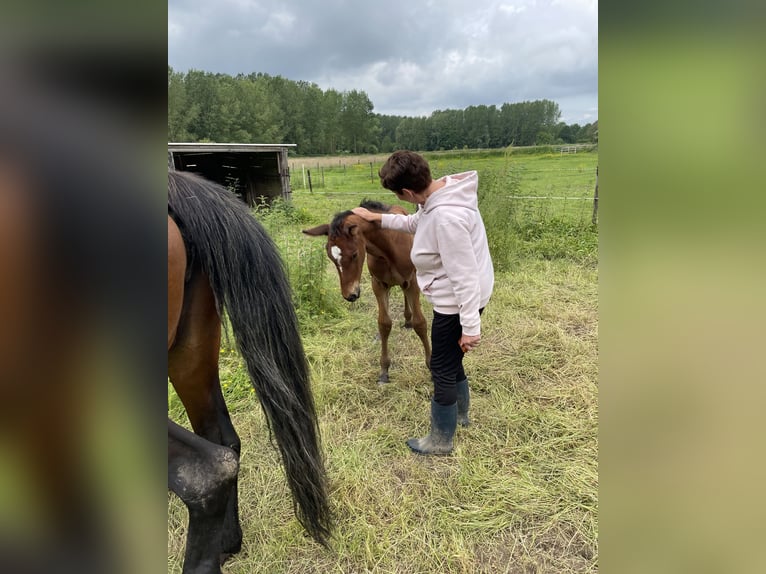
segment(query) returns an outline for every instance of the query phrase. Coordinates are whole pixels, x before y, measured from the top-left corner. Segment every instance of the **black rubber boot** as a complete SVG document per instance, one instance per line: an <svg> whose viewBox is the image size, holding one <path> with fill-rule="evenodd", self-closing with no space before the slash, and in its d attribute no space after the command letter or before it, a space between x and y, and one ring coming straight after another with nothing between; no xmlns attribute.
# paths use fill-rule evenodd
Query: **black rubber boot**
<svg viewBox="0 0 766 574"><path fill-rule="evenodd" d="M464 379L463 381L457 383L457 423L464 427L470 425L471 421L468 415L470 404L470 395L469 391L468 380Z"/></svg>
<svg viewBox="0 0 766 574"><path fill-rule="evenodd" d="M447 406L440 405L432 399L431 404L431 430L430 434L422 438L412 438L407 440L407 445L414 451L421 454L445 455L451 453L453 448L453 438L457 423L457 403Z"/></svg>

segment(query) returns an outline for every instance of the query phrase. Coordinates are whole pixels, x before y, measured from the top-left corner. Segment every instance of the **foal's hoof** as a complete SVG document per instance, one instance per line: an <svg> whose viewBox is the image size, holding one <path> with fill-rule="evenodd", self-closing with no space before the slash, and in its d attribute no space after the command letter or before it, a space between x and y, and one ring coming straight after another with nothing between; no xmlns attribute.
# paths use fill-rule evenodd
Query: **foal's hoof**
<svg viewBox="0 0 766 574"><path fill-rule="evenodd" d="M379 386L385 385L389 383L389 378L388 374L381 374L378 379L378 382L377 380Z"/></svg>
<svg viewBox="0 0 766 574"><path fill-rule="evenodd" d="M412 323L410 322L405 322L403 325L404 328L407 329L412 329Z"/></svg>

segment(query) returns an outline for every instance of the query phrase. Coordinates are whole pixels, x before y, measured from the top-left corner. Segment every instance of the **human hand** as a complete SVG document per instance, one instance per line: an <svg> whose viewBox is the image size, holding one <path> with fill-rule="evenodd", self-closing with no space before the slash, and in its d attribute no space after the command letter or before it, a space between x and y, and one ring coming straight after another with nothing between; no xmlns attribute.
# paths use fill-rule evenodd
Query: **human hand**
<svg viewBox="0 0 766 574"><path fill-rule="evenodd" d="M362 207L357 207L351 210L354 214L364 219L369 222L375 222L381 220L381 214L372 212Z"/></svg>
<svg viewBox="0 0 766 574"><path fill-rule="evenodd" d="M470 350L476 349L480 343L481 338L480 335L473 336L467 335L462 335L459 341L460 348L466 353Z"/></svg>

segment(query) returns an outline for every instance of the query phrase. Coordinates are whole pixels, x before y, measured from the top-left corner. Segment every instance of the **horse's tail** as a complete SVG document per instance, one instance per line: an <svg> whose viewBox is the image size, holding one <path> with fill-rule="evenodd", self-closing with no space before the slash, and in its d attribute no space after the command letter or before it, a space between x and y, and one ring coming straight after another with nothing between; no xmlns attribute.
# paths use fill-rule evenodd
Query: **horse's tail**
<svg viewBox="0 0 766 574"><path fill-rule="evenodd" d="M309 534L321 544L327 546L332 526L318 424L310 386L309 371L291 298L291 290L278 250L265 231L240 200L225 188L188 173L168 171L168 211L179 226L191 258L198 262L209 277L221 315L226 309L238 348L245 362L271 432L276 439L291 492L296 517Z"/></svg>

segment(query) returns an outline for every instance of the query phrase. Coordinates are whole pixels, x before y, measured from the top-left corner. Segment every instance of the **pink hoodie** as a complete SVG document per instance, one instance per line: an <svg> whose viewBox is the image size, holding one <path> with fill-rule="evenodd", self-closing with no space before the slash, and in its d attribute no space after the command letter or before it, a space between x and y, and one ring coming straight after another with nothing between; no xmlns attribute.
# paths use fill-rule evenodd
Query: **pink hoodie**
<svg viewBox="0 0 766 574"><path fill-rule="evenodd" d="M480 319L479 310L487 304L492 293L494 282L494 272L485 229L478 207L478 175L475 170L443 177L445 185L428 197L424 205L413 215L383 214L381 221L381 227L415 234L411 256L416 267L418 285L435 310L442 314L459 314L463 333L470 336L480 335Z"/></svg>

